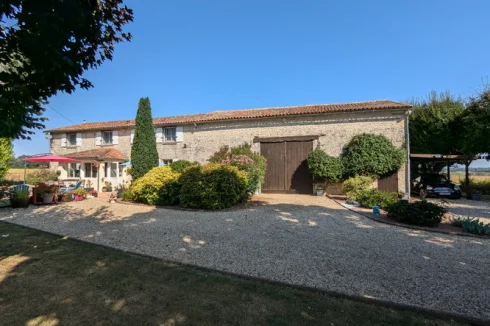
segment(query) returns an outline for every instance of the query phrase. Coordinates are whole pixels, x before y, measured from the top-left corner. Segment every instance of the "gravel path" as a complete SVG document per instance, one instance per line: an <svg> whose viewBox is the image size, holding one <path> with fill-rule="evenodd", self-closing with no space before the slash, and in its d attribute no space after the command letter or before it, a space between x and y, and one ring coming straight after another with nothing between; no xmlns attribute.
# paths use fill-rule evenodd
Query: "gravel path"
<svg viewBox="0 0 490 326"><path fill-rule="evenodd" d="M464 314L475 317L490 319L490 241L407 229L378 223L349 211L332 201L323 197L296 195L260 195L267 205L226 212L199 212L172 210L120 204L112 204L96 199L50 206L31 207L27 209L0 209L0 219L64 235L135 252L221 270L358 295Z"/></svg>
<svg viewBox="0 0 490 326"><path fill-rule="evenodd" d="M490 202L486 201L479 201L469 200L465 198L462 198L457 200L453 199L449 199L445 200L447 202L446 206L451 213L458 215L475 217L481 220L486 223L490 223ZM442 201L439 199L428 199L432 202L440 203Z"/></svg>

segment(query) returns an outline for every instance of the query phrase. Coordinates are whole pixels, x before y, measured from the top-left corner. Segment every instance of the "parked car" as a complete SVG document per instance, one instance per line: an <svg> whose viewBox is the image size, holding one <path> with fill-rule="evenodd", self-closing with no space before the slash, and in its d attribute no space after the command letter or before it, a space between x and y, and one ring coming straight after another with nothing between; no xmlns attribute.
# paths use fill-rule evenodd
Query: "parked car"
<svg viewBox="0 0 490 326"><path fill-rule="evenodd" d="M423 175L415 179L412 184L412 193L418 194L421 198L432 197L446 197L456 199L462 198L462 193L459 186L449 181L444 175L438 174L423 174Z"/></svg>

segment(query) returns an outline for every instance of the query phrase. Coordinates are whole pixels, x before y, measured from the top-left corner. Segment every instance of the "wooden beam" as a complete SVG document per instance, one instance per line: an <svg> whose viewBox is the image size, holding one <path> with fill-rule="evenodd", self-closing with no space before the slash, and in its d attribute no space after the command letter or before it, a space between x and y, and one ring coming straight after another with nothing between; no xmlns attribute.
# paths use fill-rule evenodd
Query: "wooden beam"
<svg viewBox="0 0 490 326"><path fill-rule="evenodd" d="M253 140L254 143L258 143L262 142L266 143L269 142L274 142L295 141L304 141L315 140L319 139L320 135L309 135L305 136L298 136L278 137L255 137Z"/></svg>

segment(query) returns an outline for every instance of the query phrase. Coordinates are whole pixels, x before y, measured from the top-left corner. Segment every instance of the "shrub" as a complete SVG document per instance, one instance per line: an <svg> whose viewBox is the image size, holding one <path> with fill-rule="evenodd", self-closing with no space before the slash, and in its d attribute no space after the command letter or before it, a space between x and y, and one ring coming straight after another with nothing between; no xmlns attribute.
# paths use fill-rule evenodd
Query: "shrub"
<svg viewBox="0 0 490 326"><path fill-rule="evenodd" d="M444 207L423 200L411 203L407 201L399 201L387 207L388 217L398 221L404 223L422 226L429 226L433 227L439 225L444 215L447 211Z"/></svg>
<svg viewBox="0 0 490 326"><path fill-rule="evenodd" d="M356 176L348 179L342 183L342 191L349 197L355 197L357 193L357 192L371 188L373 181L374 180L370 177L366 176Z"/></svg>
<svg viewBox="0 0 490 326"><path fill-rule="evenodd" d="M248 186L247 192L252 193L256 191L264 181L265 171L266 173L267 162L264 156L259 153L251 151L251 144L246 142L235 147L222 146L219 151L216 152L210 157L209 162L216 163L226 164L238 167L241 170L247 172Z"/></svg>
<svg viewBox="0 0 490 326"><path fill-rule="evenodd" d="M399 169L404 162L405 156L403 149L395 147L385 136L381 135L368 134L364 133L356 136L344 147L342 155L342 162L345 176L364 175L378 177L391 174Z"/></svg>
<svg viewBox="0 0 490 326"><path fill-rule="evenodd" d="M172 162L170 165L171 169L176 172L181 173L187 168L191 166L196 165L197 164L186 160L177 160L179 161Z"/></svg>
<svg viewBox="0 0 490 326"><path fill-rule="evenodd" d="M227 158L227 156L229 152L229 146L225 145L221 147L220 148L220 149L211 156L208 160L211 163L220 163Z"/></svg>
<svg viewBox="0 0 490 326"><path fill-rule="evenodd" d="M327 182L327 183L339 181L342 176L342 166L341 159L337 157L333 157L328 155L320 149L314 149L308 156L307 160L308 168L313 177L317 180Z"/></svg>
<svg viewBox="0 0 490 326"><path fill-rule="evenodd" d="M180 174L174 171L169 166L162 166L160 167L155 167L143 176L135 181L133 183L131 187L123 193L123 199L131 201L140 202L155 205L174 205L178 203L179 199L180 184L179 181Z"/></svg>
<svg viewBox="0 0 490 326"><path fill-rule="evenodd" d="M27 174L25 180L27 184L35 185L40 183L44 183L48 181L57 181L58 179L58 175L56 171L50 170L41 170L37 171L34 171Z"/></svg>
<svg viewBox="0 0 490 326"><path fill-rule="evenodd" d="M467 188L464 181L460 179L460 186L462 191L466 193L470 192L471 193L479 192L483 195L490 195L490 180L485 180L477 181L472 178L471 177L469 181L470 181L468 189Z"/></svg>
<svg viewBox="0 0 490 326"><path fill-rule="evenodd" d="M394 192L395 193L382 192L376 189L365 189L357 192L355 196L355 200L361 205L361 207L367 208L371 208L376 205L384 209L397 202L398 200L398 193Z"/></svg>
<svg viewBox="0 0 490 326"><path fill-rule="evenodd" d="M467 216L469 217L464 217L450 218L451 224L455 226L462 227L466 232L479 235L490 235L490 224L487 224L483 222L476 218L474 218Z"/></svg>
<svg viewBox="0 0 490 326"><path fill-rule="evenodd" d="M230 207L240 202L245 201L248 197L247 189L248 183L246 172L240 170L236 167L230 165L220 164L205 164L207 165L190 167L184 171L180 179L182 186L180 193L180 201L182 206L186 207L210 209L221 209Z"/></svg>

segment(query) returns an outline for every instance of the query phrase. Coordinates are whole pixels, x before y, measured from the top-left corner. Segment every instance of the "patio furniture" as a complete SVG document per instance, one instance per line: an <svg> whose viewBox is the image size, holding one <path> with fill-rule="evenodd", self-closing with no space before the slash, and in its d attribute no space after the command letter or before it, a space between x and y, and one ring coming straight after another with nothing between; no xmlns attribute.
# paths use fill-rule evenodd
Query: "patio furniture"
<svg viewBox="0 0 490 326"><path fill-rule="evenodd" d="M60 188L60 191L70 191L78 189L80 187L82 183L81 179L80 181L79 181L74 185L76 186L70 187Z"/></svg>

